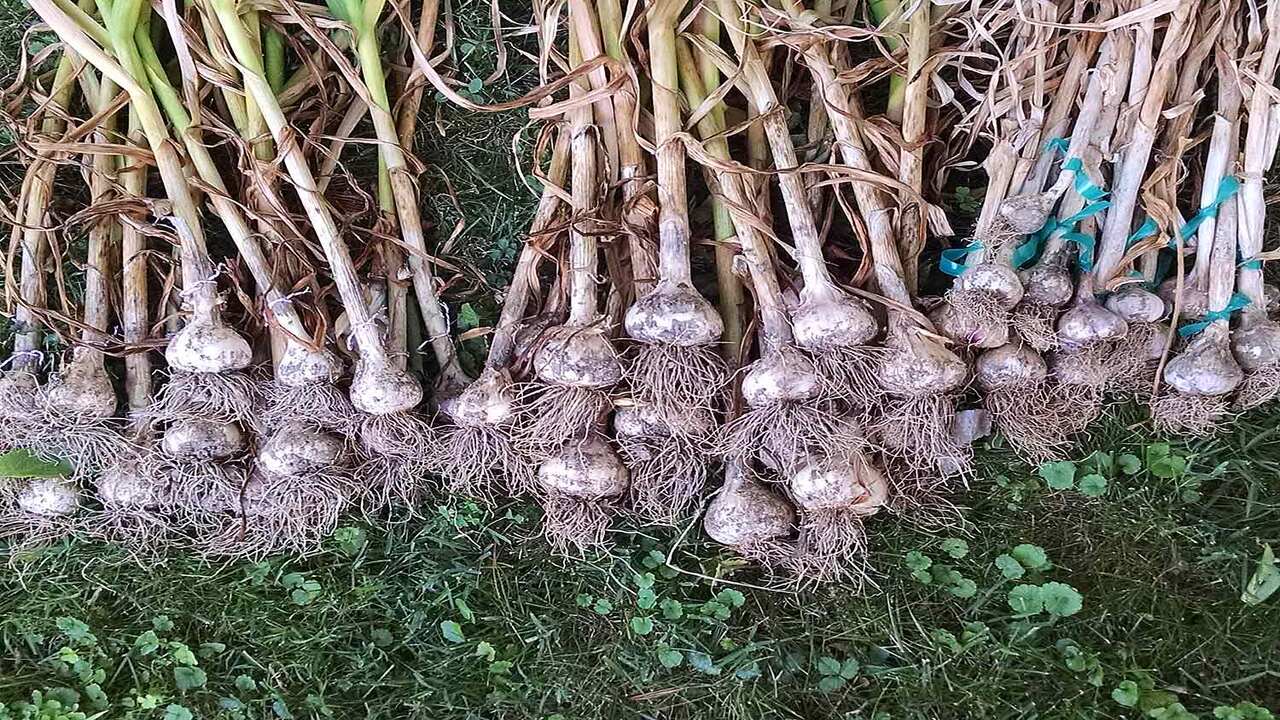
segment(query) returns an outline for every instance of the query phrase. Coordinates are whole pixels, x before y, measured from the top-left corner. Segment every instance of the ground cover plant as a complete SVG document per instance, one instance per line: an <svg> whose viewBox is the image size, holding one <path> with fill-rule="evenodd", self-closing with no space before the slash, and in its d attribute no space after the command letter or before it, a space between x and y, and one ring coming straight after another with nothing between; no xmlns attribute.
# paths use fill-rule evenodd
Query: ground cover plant
<svg viewBox="0 0 1280 720"><path fill-rule="evenodd" d="M525 110L477 114L472 106L509 99L535 87L545 37L510 36L499 53L488 6L449 7L449 38L385 47L399 88L437 42L449 43L455 96L424 89L422 116L363 124L342 171L381 181L367 194L376 229L360 237L357 272L384 273L382 286L342 305L389 317L356 354L384 380L404 371L439 399L446 419L402 412L404 383L352 408L341 391L324 393L333 421L291 429L288 392L271 395L274 410L245 405L238 391L261 379L173 365L196 378L128 391L130 408L158 411L130 431L165 447L192 433L191 400L225 439L260 436L255 458L209 466L209 449L174 464L186 483L216 490L251 465L237 503L184 507L176 528L171 508L107 472L94 479L103 510L124 517L102 543L97 506L88 524L45 524L13 535L0 576L0 715L8 717L778 717L1270 717L1280 695L1273 607L1279 583L1274 417L1263 363L1247 367L1257 387L1247 414L1180 387L1152 403L1138 389L1157 375L1149 359L1075 387L1058 368L1109 362L1132 346L1070 347L1046 364L1072 323L1027 330L1046 311L1026 308L1008 283L1007 228L1029 206L1041 227L1046 207L1079 214L1091 194L1079 170L987 167L946 181L946 219L983 240L981 251L949 256L961 278L936 308L937 336L915 310L924 240L879 224L887 196L873 170L892 160L903 198L924 193L922 148L886 146L854 95L828 97L840 112L809 117L839 137L845 157L829 159L785 125L761 53L780 52L733 36L733 3L721 2L723 28L702 18L696 37L661 11L647 18L648 91L592 103L607 147L610 115L620 165L582 152L591 106L568 103L568 134L534 140ZM761 170L815 159L855 171L851 188L871 253L823 261L823 240L846 197L784 172L772 210L800 251L794 268L741 208L766 185L729 164L742 147L714 142L744 112L759 112L765 134L748 148ZM273 233L268 205L214 205L213 254L244 257L243 295L256 285L275 316L302 307L283 344L331 321L303 292L271 290L276 271L301 283L309 268L255 269L252 244ZM985 403L1001 431L970 450L947 436L961 388L907 374L867 398L867 377L920 359L941 375L975 357ZM749 482L787 517L769 536L696 518L717 459L762 473ZM569 2L564 18L578 38L549 56L581 71L566 94L580 98L609 84L590 58L613 55L619 30L612 3ZM264 44L260 81L225 2L199 3L222 57L247 69L207 91L223 103L287 101ZM1186 279L1203 285L1206 325L1225 328L1224 268L1240 266L1254 326L1269 326L1257 262L1219 241ZM527 292L554 337L532 356L539 385L513 385L522 337L483 336L502 314L525 315L524 299L490 292L508 286L517 263L530 263ZM804 8L785 4L768 14L796 55L795 76L819 82L863 66L806 34ZM881 77L905 138L925 107L920 77L930 35L913 16L901 76ZM1102 118L1064 117L1067 155L1095 162L1074 139L1104 137L1134 117L1107 117L1107 93L1138 92L1097 71L1080 91ZM706 350L713 335L743 342L742 282L760 311L760 354L738 390L723 388L724 365L743 361ZM367 70L376 38L358 33L325 55L373 115L389 112ZM68 466L41 448L6 455L3 474L51 489L40 498L62 503ZM885 320L832 279L848 261L860 262L892 301L883 348L868 343ZM1080 273L1082 287L1105 274L1079 261L1089 243L1050 227L1037 268ZM456 342L430 320L437 284L420 253L409 195L422 200ZM1087 316L1120 315L1131 330L1160 320L1143 314L1153 292L1131 288L1137 300L1101 305L1084 289L1060 301ZM66 280L91 338L94 236L88 235ZM669 140L702 104L703 151L717 158L698 178ZM553 354L592 335L608 383L585 383ZM652 115L657 193L646 188L644 148L628 148L626 116ZM657 221L659 243L597 246L593 228ZM1138 398L1107 405L1103 419L1073 444L1075 416L1030 428L1054 402L1079 402L1066 414L1099 414L1103 399ZM1123 49L1124 32L1106 32L1101 53L1151 53L1151 86L1172 83L1162 46ZM585 454L629 470L629 483L584 490ZM520 178L535 145L573 157L543 183ZM690 225L732 238L738 222L739 260L691 246ZM219 128L254 149L290 139L245 115L244 126ZM722 437L687 419L701 411L717 417L745 401L751 410ZM631 285L582 270L595 255L634 268ZM97 450L98 417L76 429L74 465ZM812 390L780 398L758 379L812 377ZM1205 329L1178 357L1225 348L1226 333ZM673 334L666 315L691 308L700 320L692 339ZM566 261L560 304L536 266ZM1226 177L1210 163L1196 177L1211 204ZM14 17L10 58L21 54L28 9L5 7ZM743 65L739 99L707 93ZM604 315L639 342L611 350ZM530 433L524 404L561 413ZM486 463L463 466L449 448L489 450ZM716 275L713 310L690 271ZM500 23L527 23L529 8L501 7ZM1190 36L1180 11L1161 30L1174 38ZM1017 42L1034 48L1048 30L1025 27ZM1117 262L1102 224L1098 264ZM377 4L348 3L333 12L349 19ZM1179 152L1191 129L1176 126L1165 138ZM278 174L300 184L311 168L296 164ZM338 377L307 372L309 394ZM348 217L306 207L319 226ZM335 199L361 190L335 174ZM1011 388L991 366L1022 368ZM678 84L689 105L679 108L662 91ZM565 226L565 208L600 223ZM324 437L348 439L371 453L326 444ZM431 165L410 169L395 144ZM1230 131L1234 99L1216 100ZM450 493L421 481L438 470ZM723 31L719 54L701 41ZM1149 269L1139 251L1121 263ZM415 452L438 441L442 456Z"/></svg>
<svg viewBox="0 0 1280 720"><path fill-rule="evenodd" d="M141 569L116 548L71 541L21 557L4 575L4 672L0 687L11 717L27 717L16 703L43 704L45 717L76 717L71 710L111 717L653 717L1216 717L1267 717L1241 702L1273 707L1280 686L1273 660L1277 648L1261 541L1275 542L1276 508L1258 499L1275 488L1277 463L1265 446L1248 440L1265 432L1267 418L1250 418L1231 436L1192 446L1145 440L1116 422L1095 435L1091 458L1036 468L1017 464L999 448L979 454L984 490L968 495L970 526L942 536L897 526L878 536L870 549L878 588L859 597L837 586L794 595L721 580L740 563L709 544L670 533L628 536L608 553L566 563L537 543L537 508L523 504L487 511L472 504L432 507L424 521L385 528L340 526L317 557L213 565L179 556Z"/></svg>

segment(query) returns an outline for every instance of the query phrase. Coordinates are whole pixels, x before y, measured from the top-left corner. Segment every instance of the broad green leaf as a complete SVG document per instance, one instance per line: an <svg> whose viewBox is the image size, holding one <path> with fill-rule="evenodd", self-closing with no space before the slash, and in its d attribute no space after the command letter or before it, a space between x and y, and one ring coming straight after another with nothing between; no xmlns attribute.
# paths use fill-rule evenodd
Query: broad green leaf
<svg viewBox="0 0 1280 720"><path fill-rule="evenodd" d="M97 641L92 634L88 625L81 621L75 618L64 616L57 618L56 623L57 628L70 640L79 644L92 644Z"/></svg>
<svg viewBox="0 0 1280 720"><path fill-rule="evenodd" d="M638 616L630 619L629 624L631 629L636 635L643 636L649 635L654 630L654 624L651 618L644 616Z"/></svg>
<svg viewBox="0 0 1280 720"><path fill-rule="evenodd" d="M1272 547L1268 544L1264 546L1262 555L1258 562L1254 573L1250 579L1241 597L1241 601L1248 605L1257 605L1267 600L1280 586L1280 569L1277 565Z"/></svg>
<svg viewBox="0 0 1280 720"><path fill-rule="evenodd" d="M1178 697L1175 693L1165 690L1149 689L1142 693L1139 700L1139 706L1143 711L1148 712L1175 704Z"/></svg>
<svg viewBox="0 0 1280 720"><path fill-rule="evenodd" d="M207 681L206 673L201 668L185 666L181 666L173 668L174 681L177 688L182 691L196 689L204 686Z"/></svg>
<svg viewBox="0 0 1280 720"><path fill-rule="evenodd" d="M826 676L821 678L818 683L818 688L821 692L828 693L834 692L844 687L847 682L843 677L837 676Z"/></svg>
<svg viewBox="0 0 1280 720"><path fill-rule="evenodd" d="M634 581L638 588L644 589L647 588L652 588L655 582L655 578L652 572L647 572L642 574L638 574L634 577Z"/></svg>
<svg viewBox="0 0 1280 720"><path fill-rule="evenodd" d="M475 94L480 92L483 88L483 80L477 77L471 79L468 83L467 88L468 92Z"/></svg>
<svg viewBox="0 0 1280 720"><path fill-rule="evenodd" d="M467 603L464 598L454 598L454 606L466 622L474 622L474 614Z"/></svg>
<svg viewBox="0 0 1280 720"><path fill-rule="evenodd" d="M762 675L758 662L753 662L750 665L740 668L734 672L734 678L741 680L746 681L758 678Z"/></svg>
<svg viewBox="0 0 1280 720"><path fill-rule="evenodd" d="M1275 720L1274 716L1271 711L1250 702L1239 702L1234 706L1217 706L1214 710L1214 717L1220 720Z"/></svg>
<svg viewBox="0 0 1280 720"><path fill-rule="evenodd" d="M1082 465L1090 469L1091 472L1107 475L1111 474L1114 464L1114 458L1110 452L1098 450L1090 454L1084 461Z"/></svg>
<svg viewBox="0 0 1280 720"><path fill-rule="evenodd" d="M847 658L841 666L839 674L842 677L846 679L852 679L857 676L860 670L860 664L855 658Z"/></svg>
<svg viewBox="0 0 1280 720"><path fill-rule="evenodd" d="M976 593L977 587L975 582L968 578L962 578L948 588L948 592L956 597L964 599L973 597Z"/></svg>
<svg viewBox="0 0 1280 720"><path fill-rule="evenodd" d="M842 666L839 660L830 656L822 656L817 660L816 668L821 675L839 675Z"/></svg>
<svg viewBox="0 0 1280 720"><path fill-rule="evenodd" d="M1021 563L1009 554L1001 554L995 558L995 565L1006 579L1017 579L1023 576L1026 572Z"/></svg>
<svg viewBox="0 0 1280 720"><path fill-rule="evenodd" d="M1058 582L1048 582L1040 586L1044 609L1052 615L1060 617L1066 617L1076 614L1082 609L1083 599L1080 593L1074 588L1069 585Z"/></svg>
<svg viewBox="0 0 1280 720"><path fill-rule="evenodd" d="M439 626L442 636L448 641L454 643L460 643L465 642L465 636L461 627L457 622L450 620L441 621Z"/></svg>
<svg viewBox="0 0 1280 720"><path fill-rule="evenodd" d="M1023 584L1017 586L1010 590L1007 600L1010 607L1016 614L1026 616L1037 614L1044 609L1044 603L1043 594L1039 586Z"/></svg>
<svg viewBox="0 0 1280 720"><path fill-rule="evenodd" d="M67 461L60 459L42 459L24 449L13 449L0 456L0 477L17 478L58 478L71 476L72 468Z"/></svg>
<svg viewBox="0 0 1280 720"><path fill-rule="evenodd" d="M1135 682L1127 680L1121 682L1111 691L1111 698L1118 704L1127 708L1131 708L1137 705L1140 695L1139 687Z"/></svg>
<svg viewBox="0 0 1280 720"><path fill-rule="evenodd" d="M954 559L962 559L968 554L969 550L968 544L965 540L958 538L949 538L942 541L941 546L942 550Z"/></svg>
<svg viewBox="0 0 1280 720"><path fill-rule="evenodd" d="M235 677L234 684L237 689L242 692L251 692L257 689L256 681L249 675L242 674Z"/></svg>
<svg viewBox="0 0 1280 720"><path fill-rule="evenodd" d="M930 635L931 639L937 644L946 648L954 652L958 652L963 649L960 642L953 633L947 630L938 628L932 631Z"/></svg>
<svg viewBox="0 0 1280 720"><path fill-rule="evenodd" d="M931 559L920 551L914 550L905 554L904 561L905 565L912 570L926 570L931 567L933 563Z"/></svg>
<svg viewBox="0 0 1280 720"><path fill-rule="evenodd" d="M663 599L660 604L661 611L664 619L671 620L678 620L682 618L684 614L684 608L680 601L673 599Z"/></svg>
<svg viewBox="0 0 1280 720"><path fill-rule="evenodd" d="M465 303L460 306L457 321L458 330L463 331L472 329L478 327L480 323L480 319L478 313L470 303Z"/></svg>
<svg viewBox="0 0 1280 720"><path fill-rule="evenodd" d="M1067 656L1064 661L1066 667L1074 672L1083 672L1088 666L1088 658L1076 652Z"/></svg>
<svg viewBox="0 0 1280 720"><path fill-rule="evenodd" d="M151 630L147 630L139 635L134 644L134 649L139 655L144 656L152 654L159 648L160 642L155 632Z"/></svg>
<svg viewBox="0 0 1280 720"><path fill-rule="evenodd" d="M226 650L226 645L218 642L206 642L200 644L197 653L200 657L207 658L212 658Z"/></svg>
<svg viewBox="0 0 1280 720"><path fill-rule="evenodd" d="M731 588L726 588L719 591L715 597L718 601L730 607L737 608L742 607L745 603L745 596L739 590Z"/></svg>
<svg viewBox="0 0 1280 720"><path fill-rule="evenodd" d="M109 704L109 698L98 683L92 683L84 686L84 694L89 703L96 708L103 709Z"/></svg>
<svg viewBox="0 0 1280 720"><path fill-rule="evenodd" d="M1026 543L1016 546L1011 550L1010 555L1020 563L1025 568L1029 570L1035 570L1046 569L1049 565L1047 555L1044 549L1036 545Z"/></svg>
<svg viewBox="0 0 1280 720"><path fill-rule="evenodd" d="M1170 446L1164 443L1151 444L1146 449L1146 460L1145 464L1149 472L1157 478L1170 479L1182 475L1188 465L1184 457L1172 454Z"/></svg>
<svg viewBox="0 0 1280 720"><path fill-rule="evenodd" d="M592 604L594 599L592 595L584 593L579 593L575 598L575 603L580 607L586 608Z"/></svg>
<svg viewBox="0 0 1280 720"><path fill-rule="evenodd" d="M1117 457L1117 463L1120 470L1127 475L1133 475L1139 472L1142 467L1142 462L1137 456L1130 453L1124 453Z"/></svg>
<svg viewBox="0 0 1280 720"><path fill-rule="evenodd" d="M934 582L946 586L955 585L963 580L963 576L957 571L949 566L943 565L936 565L931 568L931 571Z"/></svg>
<svg viewBox="0 0 1280 720"><path fill-rule="evenodd" d="M349 556L355 556L367 543L367 535L364 529L356 526L345 526L336 529L332 536L340 552Z"/></svg>
<svg viewBox="0 0 1280 720"><path fill-rule="evenodd" d="M496 652L494 647L488 641L482 641L477 644L474 654L477 657L481 657L488 661L492 662L494 660Z"/></svg>
<svg viewBox="0 0 1280 720"><path fill-rule="evenodd" d="M730 608L726 605L717 601L707 601L701 607L702 614L711 616L721 620L725 620L729 619L731 612Z"/></svg>
<svg viewBox="0 0 1280 720"><path fill-rule="evenodd" d="M593 605L593 611L600 615L608 615L613 609L612 602L605 598L598 598Z"/></svg>
<svg viewBox="0 0 1280 720"><path fill-rule="evenodd" d="M191 711L185 707L177 704L170 704L165 709L163 720L193 720L193 715Z"/></svg>
<svg viewBox="0 0 1280 720"><path fill-rule="evenodd" d="M193 666L198 664L195 655L188 646L183 643L174 641L169 644L170 654L175 663L180 665Z"/></svg>
<svg viewBox="0 0 1280 720"><path fill-rule="evenodd" d="M679 666L684 661L684 655L680 651L669 648L658 649L657 656L659 661L665 668L672 669Z"/></svg>
<svg viewBox="0 0 1280 720"><path fill-rule="evenodd" d="M639 590L637 594L637 607L644 609L651 609L656 605L657 599L656 594L652 588L648 587L644 587Z"/></svg>
<svg viewBox="0 0 1280 720"><path fill-rule="evenodd" d="M513 666L511 661L500 660L490 663L489 668L489 672L492 674L508 674Z"/></svg>
<svg viewBox="0 0 1280 720"><path fill-rule="evenodd" d="M1081 478L1078 483L1078 490L1086 496L1096 498L1105 495L1107 489L1108 483L1107 479L1101 475L1097 474L1090 474Z"/></svg>
<svg viewBox="0 0 1280 720"><path fill-rule="evenodd" d="M1038 473L1050 488L1056 490L1063 490L1071 488L1074 482L1075 472L1075 465L1069 461L1055 461L1046 463L1040 466Z"/></svg>

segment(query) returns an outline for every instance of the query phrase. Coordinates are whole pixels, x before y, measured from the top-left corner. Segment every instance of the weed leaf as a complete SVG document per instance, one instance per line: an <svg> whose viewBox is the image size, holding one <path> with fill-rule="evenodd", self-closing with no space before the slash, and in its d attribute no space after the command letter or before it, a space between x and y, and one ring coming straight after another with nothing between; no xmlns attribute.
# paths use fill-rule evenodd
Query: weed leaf
<svg viewBox="0 0 1280 720"><path fill-rule="evenodd" d="M1280 570L1277 566L1272 548L1269 544L1264 547L1263 553L1258 562L1256 570L1248 582L1245 590L1241 597L1241 601L1247 605L1257 605L1267 600L1280 586Z"/></svg>
<svg viewBox="0 0 1280 720"><path fill-rule="evenodd" d="M1121 682L1111 691L1111 698L1118 704L1127 708L1131 708L1137 705L1139 698L1139 689L1136 683L1132 681L1127 680Z"/></svg>
<svg viewBox="0 0 1280 720"><path fill-rule="evenodd" d="M454 643L460 643L465 642L465 637L462 628L457 622L451 620L441 621L439 626L443 637L448 641Z"/></svg>
<svg viewBox="0 0 1280 720"><path fill-rule="evenodd" d="M1001 554L995 558L995 565L1006 579L1017 579L1022 577L1026 572L1021 563L1009 554Z"/></svg>
<svg viewBox="0 0 1280 720"><path fill-rule="evenodd" d="M1080 492L1088 497L1096 498L1101 497L1106 493L1108 482L1106 478L1098 474L1090 474L1081 478L1078 484L1078 488Z"/></svg>
<svg viewBox="0 0 1280 720"><path fill-rule="evenodd" d="M1042 547L1036 545L1024 543L1017 546L1011 550L1010 555L1019 562L1022 566L1028 570L1040 570L1049 568L1049 564L1046 552Z"/></svg>
<svg viewBox="0 0 1280 720"><path fill-rule="evenodd" d="M1075 465L1069 461L1056 461L1042 464L1038 471L1039 475L1052 490L1063 490L1071 488L1074 482L1075 472Z"/></svg>
<svg viewBox="0 0 1280 720"><path fill-rule="evenodd" d="M206 673L198 667L180 666L173 669L174 678L176 687L182 691L195 689L203 687L207 681Z"/></svg>
<svg viewBox="0 0 1280 720"><path fill-rule="evenodd" d="M1044 600L1042 591L1039 586L1025 584L1014 587L1008 594L1008 604L1015 614L1025 616L1039 614L1044 608Z"/></svg>
<svg viewBox="0 0 1280 720"><path fill-rule="evenodd" d="M969 549L967 542L959 538L948 538L942 541L941 546L942 550L954 559L961 559L968 555Z"/></svg>
<svg viewBox="0 0 1280 720"><path fill-rule="evenodd" d="M1080 593L1074 588L1069 585L1058 582L1048 582L1040 586L1041 593L1044 609L1052 615L1059 617L1066 617L1076 614L1082 609L1083 599Z"/></svg>

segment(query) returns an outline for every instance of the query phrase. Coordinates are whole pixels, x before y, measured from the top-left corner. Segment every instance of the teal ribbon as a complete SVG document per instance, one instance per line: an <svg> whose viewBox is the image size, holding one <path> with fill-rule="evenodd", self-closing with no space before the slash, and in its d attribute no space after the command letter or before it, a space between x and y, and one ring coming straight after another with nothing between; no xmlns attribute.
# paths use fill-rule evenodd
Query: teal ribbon
<svg viewBox="0 0 1280 720"><path fill-rule="evenodd" d="M944 250L939 261L939 268L945 273L954 277L959 277L966 269L967 256L982 249L984 245L979 241L974 241L963 247Z"/></svg>
<svg viewBox="0 0 1280 720"><path fill-rule="evenodd" d="M1207 313L1202 321L1185 325L1179 328L1178 332L1180 336L1187 337L1201 332L1214 322L1229 319L1232 314L1250 305L1249 299L1238 293L1232 295L1227 305L1222 310L1212 310Z"/></svg>
<svg viewBox="0 0 1280 720"><path fill-rule="evenodd" d="M1128 239L1126 243L1126 249L1130 248L1138 242L1148 237L1154 236L1158 231L1158 226L1154 218L1148 217L1144 222Z"/></svg>
<svg viewBox="0 0 1280 720"><path fill-rule="evenodd" d="M1076 213L1059 221L1058 227L1068 229L1072 228L1077 224L1103 211L1111 206L1110 201L1103 201L1092 202Z"/></svg>
<svg viewBox="0 0 1280 720"><path fill-rule="evenodd" d="M1081 270L1087 272L1093 268L1095 242L1094 238L1083 233L1075 232L1071 232L1062 236L1062 241L1073 243L1079 246L1078 264Z"/></svg>
<svg viewBox="0 0 1280 720"><path fill-rule="evenodd" d="M1110 201L1097 201L1086 206L1079 211L1065 218L1049 218L1043 226L1026 241L1015 250L1011 259L1014 267L1019 268L1038 254L1043 243L1055 232L1059 230L1067 230L1067 235L1078 234L1074 232L1075 226L1084 220L1110 207ZM1090 240L1090 249L1093 241Z"/></svg>
<svg viewBox="0 0 1280 720"><path fill-rule="evenodd" d="M1217 193L1213 201L1202 209L1186 223L1182 227L1179 231L1179 237L1184 241L1197 231L1198 227L1211 218L1215 218L1218 213L1220 206L1233 197L1239 189L1240 185L1239 180L1233 176L1227 176L1222 179ZM1176 240L1171 239L1168 246L1173 249L1177 246Z"/></svg>
<svg viewBox="0 0 1280 720"><path fill-rule="evenodd" d="M1262 270L1263 266L1262 261L1256 258L1247 258L1240 260L1237 264L1237 266L1242 269L1253 270Z"/></svg>
<svg viewBox="0 0 1280 720"><path fill-rule="evenodd" d="M1011 255L1010 262L1014 268L1020 268L1024 266L1036 257L1039 253L1042 241L1037 233L1018 246Z"/></svg>
<svg viewBox="0 0 1280 720"><path fill-rule="evenodd" d="M1062 168L1075 174L1074 185L1076 192L1087 200L1092 201L1100 200L1107 195L1107 191L1091 182L1083 170L1082 160L1076 156L1068 159L1063 163Z"/></svg>
<svg viewBox="0 0 1280 720"><path fill-rule="evenodd" d="M1041 228L1015 249L1011 257L1011 262L1016 269L1022 267L1039 255L1042 245L1055 231L1064 230L1069 234L1074 233L1074 227L1080 222L1108 208L1110 203L1104 200L1107 191L1091 182L1083 171L1083 164L1080 158L1072 157L1065 160L1061 169L1072 172L1075 176L1073 186L1076 192L1090 203L1082 210L1066 218L1049 218ZM1069 149L1069 142L1065 137L1050 138L1045 144L1045 152L1065 154ZM1092 263L1092 241L1090 239L1087 254ZM1071 240L1078 243L1078 239ZM1086 254L1082 251L1082 258Z"/></svg>
<svg viewBox="0 0 1280 720"><path fill-rule="evenodd" d="M1155 291L1163 281L1170 273L1174 260L1174 256L1169 253L1158 253L1157 264L1156 270L1153 278L1148 284L1148 289Z"/></svg>

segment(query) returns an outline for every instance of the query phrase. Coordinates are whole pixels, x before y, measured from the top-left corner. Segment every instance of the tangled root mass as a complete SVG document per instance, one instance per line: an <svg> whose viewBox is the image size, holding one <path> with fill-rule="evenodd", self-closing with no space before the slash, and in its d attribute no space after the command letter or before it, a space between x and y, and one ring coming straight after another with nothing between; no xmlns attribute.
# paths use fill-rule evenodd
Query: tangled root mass
<svg viewBox="0 0 1280 720"><path fill-rule="evenodd" d="M536 458L540 458L571 441L585 438L600 418L604 417L612 405L610 398L605 392L589 388L539 383L528 383L518 387L518 445L520 450Z"/></svg>
<svg viewBox="0 0 1280 720"><path fill-rule="evenodd" d="M673 406L682 409L714 409L725 405L729 376L727 363L712 345L678 346L663 344L636 344L629 349L624 359L626 380L634 396L642 402L660 407Z"/></svg>
<svg viewBox="0 0 1280 720"><path fill-rule="evenodd" d="M1151 415L1157 430L1165 433L1195 437L1205 437L1213 434L1222 428L1233 416L1230 403L1225 396L1210 396L1190 395L1171 391L1160 394L1151 400Z"/></svg>
<svg viewBox="0 0 1280 720"><path fill-rule="evenodd" d="M660 525L676 525L686 520L697 511L712 461L705 455L706 448L695 441L677 435L663 438L630 438L621 436L617 438L619 453L630 472L630 504L633 512L643 521Z"/></svg>
<svg viewBox="0 0 1280 720"><path fill-rule="evenodd" d="M843 414L837 406L808 403L779 403L759 408L750 408L738 418L722 428L720 437L716 444L716 453L728 459L749 463L757 460L785 474L792 473L815 452L832 447L856 448L865 446L866 442L859 426Z"/></svg>
<svg viewBox="0 0 1280 720"><path fill-rule="evenodd" d="M431 463L449 483L449 492L490 502L496 493L518 495L528 491L533 481L534 467L517 448L517 442L509 426L481 424L461 426L449 426L442 431L439 456Z"/></svg>

